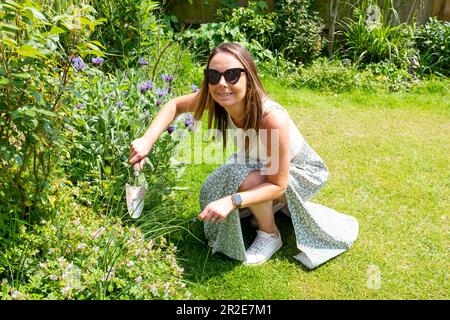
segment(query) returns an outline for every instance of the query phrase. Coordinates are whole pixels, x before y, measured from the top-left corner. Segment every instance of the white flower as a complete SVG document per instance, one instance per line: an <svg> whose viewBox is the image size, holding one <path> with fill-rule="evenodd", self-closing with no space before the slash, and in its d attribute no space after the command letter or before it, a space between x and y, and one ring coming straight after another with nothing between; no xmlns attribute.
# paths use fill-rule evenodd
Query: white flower
<svg viewBox="0 0 450 320"><path fill-rule="evenodd" d="M15 290L15 292L14 290L11 294L11 296L14 300L18 300L22 295L20 292Z"/></svg>
<svg viewBox="0 0 450 320"><path fill-rule="evenodd" d="M91 238L94 240L101 236L106 230L106 228L104 227L100 227L98 230L91 233Z"/></svg>
<svg viewBox="0 0 450 320"><path fill-rule="evenodd" d="M136 282L141 282L142 281L142 277L140 276L139 276L133 280Z"/></svg>
<svg viewBox="0 0 450 320"><path fill-rule="evenodd" d="M61 293L65 296L69 293L71 289L70 285L67 286L61 289Z"/></svg>
<svg viewBox="0 0 450 320"><path fill-rule="evenodd" d="M109 281L114 277L115 273L115 269L113 266L110 271L103 275L102 280L103 281Z"/></svg>
<svg viewBox="0 0 450 320"><path fill-rule="evenodd" d="M87 244L85 243L80 243L79 245L78 243L77 250L81 250L86 248L87 246Z"/></svg>
<svg viewBox="0 0 450 320"><path fill-rule="evenodd" d="M52 273L49 277L50 279L54 281L58 280L58 276L53 274Z"/></svg>
<svg viewBox="0 0 450 320"><path fill-rule="evenodd" d="M134 266L134 262L133 261L129 261L127 264L128 267L130 267Z"/></svg>

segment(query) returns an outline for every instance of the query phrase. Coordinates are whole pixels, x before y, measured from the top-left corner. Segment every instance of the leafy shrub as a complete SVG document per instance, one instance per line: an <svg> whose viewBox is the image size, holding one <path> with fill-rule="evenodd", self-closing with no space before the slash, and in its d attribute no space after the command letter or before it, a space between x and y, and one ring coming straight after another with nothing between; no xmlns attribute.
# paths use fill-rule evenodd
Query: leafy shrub
<svg viewBox="0 0 450 320"><path fill-rule="evenodd" d="M369 71L373 80L377 82L374 86L380 89L387 89L392 92L405 90L415 85L411 76L406 70L398 68L398 66L393 63L389 61L381 61L383 62L369 64L365 66L365 71Z"/></svg>
<svg viewBox="0 0 450 320"><path fill-rule="evenodd" d="M363 65L370 63L378 63L382 61L390 61L399 67L406 69L409 67L410 59L417 55L413 47L413 43L414 27L404 23L394 26L391 25L391 21L386 21L382 12L378 21L368 21L365 12L364 8L355 10L356 20L348 18L340 22L343 30L338 33L341 35L340 46L340 52L343 58L351 59L355 63Z"/></svg>
<svg viewBox="0 0 450 320"><path fill-rule="evenodd" d="M64 205L60 207L57 215L49 221L42 220L40 224L33 227L21 226L16 244L0 254L1 300L14 299L187 299L190 295L181 279L184 270L177 264L175 256L176 248L166 242L164 237L147 239L137 227L124 226L118 217L99 215L75 203L72 194L63 189L59 192L66 193Z"/></svg>
<svg viewBox="0 0 450 320"><path fill-rule="evenodd" d="M0 53L0 155L1 161L0 174L2 178L0 182L0 239L7 237L8 232L14 232L14 225L18 219L38 220L41 211L51 210L47 194L57 158L55 151L62 142L61 129L65 112L65 104L72 81L77 75L78 68L84 68L85 64L82 59L91 55L102 55L101 44L95 41L89 41L89 36L99 22L92 17L93 8L87 5L77 6L69 6L66 12L60 15L41 12L41 7L35 1L17 2L2 2L0 9Z"/></svg>
<svg viewBox="0 0 450 320"><path fill-rule="evenodd" d="M439 73L446 76L450 76L450 22L446 21L439 21L435 18L430 18L428 22L417 30L416 39L417 47L420 53L421 66L420 70L425 73L433 73L431 72Z"/></svg>
<svg viewBox="0 0 450 320"><path fill-rule="evenodd" d="M275 24L277 28L274 36L275 46L279 51L283 51L286 57L291 60L301 62L309 62L319 55L324 45L325 40L322 35L323 23L318 13L312 11L310 8L311 0L281 0L276 2L275 10L276 14Z"/></svg>
<svg viewBox="0 0 450 320"><path fill-rule="evenodd" d="M240 31L240 27L227 22L219 22L217 23L206 23L201 25L199 29L186 31L183 36L183 40L186 44L191 45L191 50L194 54L196 61L203 63L205 62L207 57L212 49L224 42L239 42L247 48L254 58L256 63L273 59L273 53L261 45L257 40L252 39L248 43L246 36Z"/></svg>
<svg viewBox="0 0 450 320"><path fill-rule="evenodd" d="M297 79L296 86L300 87L305 86L314 89L326 90L339 92L351 90L357 88L362 81L364 76L362 73L358 73L357 70L350 65L344 65L340 60L330 60L326 58L318 58L312 62L309 66L301 69L299 78Z"/></svg>
<svg viewBox="0 0 450 320"><path fill-rule="evenodd" d="M225 22L214 22L201 24L198 29L187 30L183 35L183 39L186 44L191 45L191 49L197 57L197 60L204 62L211 50L223 42L246 42L245 35L240 30L239 26L230 24Z"/></svg>
<svg viewBox="0 0 450 320"><path fill-rule="evenodd" d="M91 5L96 9L98 18L104 19L104 23L94 32L93 37L100 40L106 46L109 56L107 63L108 70L113 71L118 67L123 68L134 64L147 46L146 42L152 42L154 38L160 37L160 32L161 28L155 15L155 11L159 6L158 1L142 0L94 0Z"/></svg>
<svg viewBox="0 0 450 320"><path fill-rule="evenodd" d="M132 140L137 138L143 134L163 104L173 95L177 78L168 74L160 74L154 82L150 80L154 69L147 66L145 60L141 58L142 67L132 68L122 72L117 72L116 76L100 74L87 78L85 82L79 82L76 88L76 100L74 99L70 116L65 123L67 145L62 149L64 154L62 166L68 177L75 184L89 184L89 194L85 200L93 202L104 210L112 209L115 203L123 198L123 187L133 176L132 169L129 163L129 147ZM176 182L176 174L170 160L172 148L178 143L171 138L171 134L167 133L162 135L149 154L150 166L144 166L144 172L147 177L148 183L152 185L149 207L153 207L161 204L165 196L169 195ZM184 124L181 129L187 130Z"/></svg>
<svg viewBox="0 0 450 320"><path fill-rule="evenodd" d="M263 1L249 1L248 7L240 7L232 9L229 14L218 11L218 18L225 22L229 25L234 27L238 27L240 32L244 35L245 39L249 42L255 41L263 47L273 50L273 41L272 36L276 30L275 19L276 15L272 12L267 12L267 4Z"/></svg>
<svg viewBox="0 0 450 320"><path fill-rule="evenodd" d="M264 60L259 63L258 68L260 72L262 78L275 78L279 81L288 86L297 87L298 81L303 65L299 64L289 61L279 52L275 52L272 57L272 58Z"/></svg>
<svg viewBox="0 0 450 320"><path fill-rule="evenodd" d="M360 89L374 91L398 91L408 89L414 85L409 74L404 70L402 70L393 64L388 62L383 62L376 64L369 64L363 69L358 66L351 64L351 61L347 59L339 60L336 59L330 60L326 58L318 58L307 66L290 66L291 73L280 73L281 77L277 77L277 81L281 81L287 85L294 87L306 87L322 91L341 92Z"/></svg>

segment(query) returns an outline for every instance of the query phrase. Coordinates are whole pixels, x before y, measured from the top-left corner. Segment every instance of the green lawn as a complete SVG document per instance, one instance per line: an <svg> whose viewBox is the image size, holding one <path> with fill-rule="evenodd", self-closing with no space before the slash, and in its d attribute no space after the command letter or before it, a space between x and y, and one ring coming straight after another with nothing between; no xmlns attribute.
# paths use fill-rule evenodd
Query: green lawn
<svg viewBox="0 0 450 320"><path fill-rule="evenodd" d="M271 96L287 108L310 145L322 156L331 171L328 183L312 201L325 205L356 217L360 224L360 234L353 247L347 252L312 271L306 269L292 257L297 252L291 221L282 215L276 218L282 234L284 244L281 250L262 266L248 267L221 254L211 255L204 237L202 223L191 222L189 228L193 236L185 233L178 244L180 264L185 268L185 277L194 299L446 299L450 298L448 249L449 245L450 177L450 82L445 83L446 88L436 84L408 93L373 93L355 92L342 94L324 93L307 90L287 89L265 80L266 88ZM183 200L185 217L194 217L199 211L198 197L200 187L207 176L218 165L191 165L186 168L183 184L191 191L180 191L178 197ZM381 287L377 289L370 286L374 268L381 272ZM255 232L244 219L243 228L247 244L252 242Z"/></svg>

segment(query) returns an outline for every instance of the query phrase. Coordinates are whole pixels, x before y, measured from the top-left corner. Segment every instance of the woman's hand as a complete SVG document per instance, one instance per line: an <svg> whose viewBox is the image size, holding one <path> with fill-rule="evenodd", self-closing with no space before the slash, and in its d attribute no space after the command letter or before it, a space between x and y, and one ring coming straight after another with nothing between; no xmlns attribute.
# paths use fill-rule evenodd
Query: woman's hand
<svg viewBox="0 0 450 320"><path fill-rule="evenodd" d="M131 165L138 171L142 169L145 161L146 157L150 151L152 146L148 139L144 137L142 137L133 141L130 146L130 156L129 160Z"/></svg>
<svg viewBox="0 0 450 320"><path fill-rule="evenodd" d="M235 209L230 196L225 197L210 203L205 208L198 216L198 219L202 221L212 221L210 222L218 223L225 219L230 212Z"/></svg>

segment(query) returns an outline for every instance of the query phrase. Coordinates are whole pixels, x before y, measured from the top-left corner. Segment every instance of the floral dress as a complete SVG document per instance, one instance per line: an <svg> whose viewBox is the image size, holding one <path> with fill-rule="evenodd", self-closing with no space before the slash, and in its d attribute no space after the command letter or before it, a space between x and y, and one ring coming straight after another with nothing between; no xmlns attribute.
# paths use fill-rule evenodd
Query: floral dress
<svg viewBox="0 0 450 320"><path fill-rule="evenodd" d="M307 143L296 127L292 128L295 124L291 121L291 136L291 157L287 189L285 193L286 207L291 218L296 238L296 243L299 253L293 257L310 269L314 268L348 250L356 239L358 234L358 221L353 217L336 211L330 208L309 201L324 185L328 177L328 170L324 162L320 157ZM202 187L200 195L200 205L202 211L209 203L237 192L239 187L252 171L264 169L265 163L261 161L243 161L243 153L239 152L232 155L228 161L209 175ZM205 235L213 253L220 252L231 258L242 261L246 261L246 253L240 220L249 209L235 209L219 224L204 222ZM265 101L264 106L264 112L268 112L273 109L285 109L273 101ZM229 122L229 126L233 127L234 124Z"/></svg>

